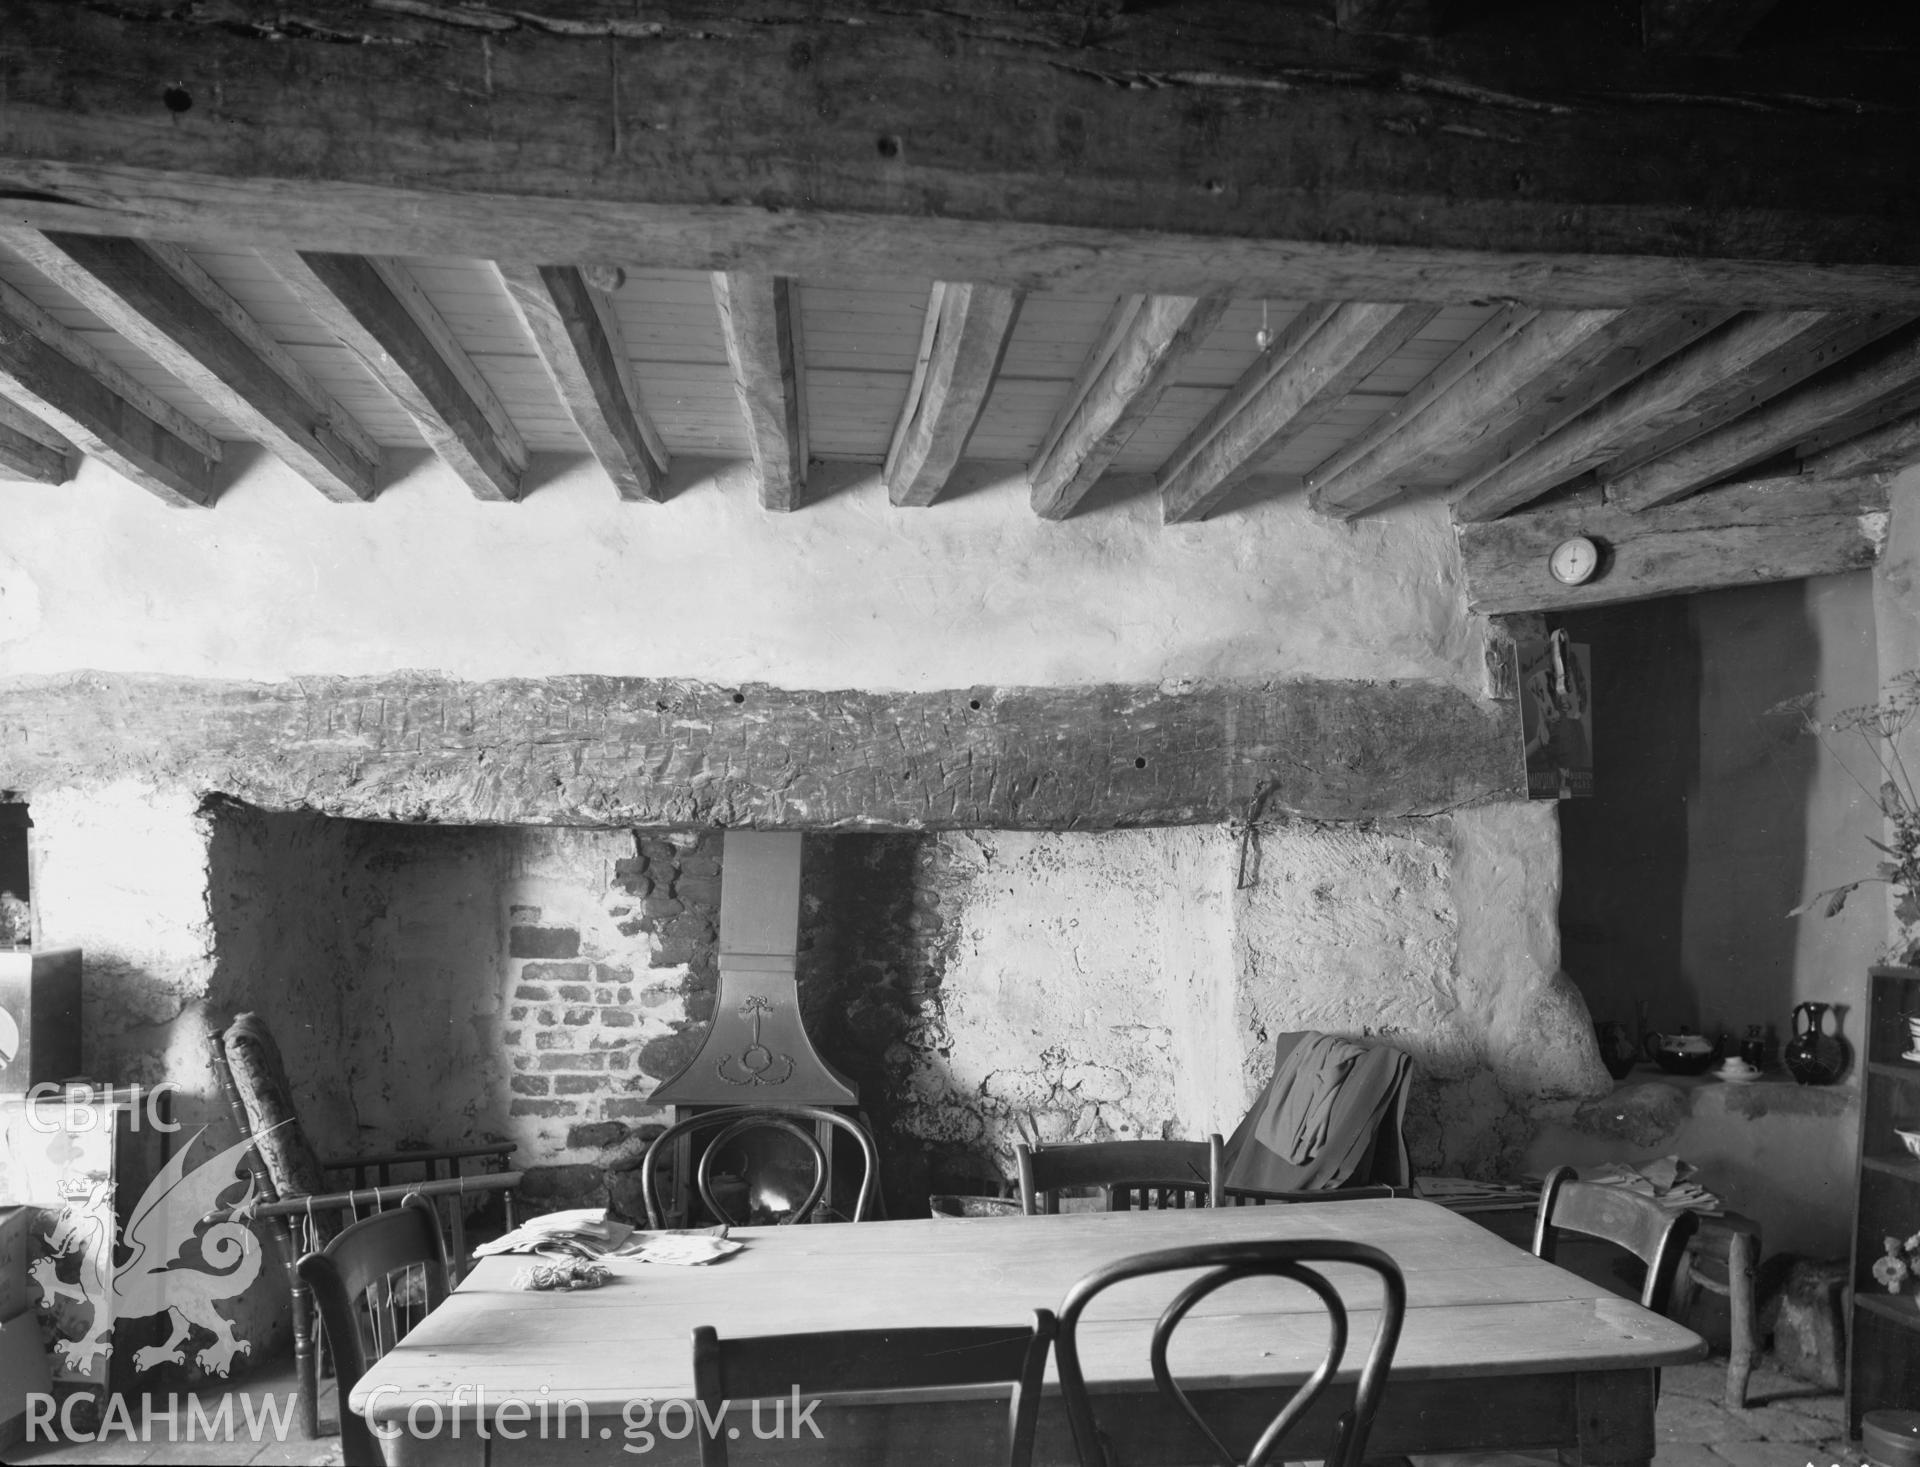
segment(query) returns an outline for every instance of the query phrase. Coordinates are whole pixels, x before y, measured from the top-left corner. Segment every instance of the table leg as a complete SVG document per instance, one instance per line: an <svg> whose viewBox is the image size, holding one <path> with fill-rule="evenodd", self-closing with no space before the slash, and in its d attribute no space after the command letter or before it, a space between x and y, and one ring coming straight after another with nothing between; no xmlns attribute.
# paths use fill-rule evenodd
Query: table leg
<svg viewBox="0 0 1920 1467"><path fill-rule="evenodd" d="M1645 1369L1582 1373L1576 1378L1575 1395L1577 1418L1577 1458L1582 1467L1623 1467L1650 1462L1655 1452L1654 1413L1655 1372Z"/></svg>
<svg viewBox="0 0 1920 1467"><path fill-rule="evenodd" d="M1730 1410L1741 1410L1745 1408L1747 1386L1752 1372L1755 1343L1754 1307L1756 1248L1753 1236L1743 1230L1735 1230L1730 1234L1727 1264L1730 1323L1730 1354L1725 1403Z"/></svg>

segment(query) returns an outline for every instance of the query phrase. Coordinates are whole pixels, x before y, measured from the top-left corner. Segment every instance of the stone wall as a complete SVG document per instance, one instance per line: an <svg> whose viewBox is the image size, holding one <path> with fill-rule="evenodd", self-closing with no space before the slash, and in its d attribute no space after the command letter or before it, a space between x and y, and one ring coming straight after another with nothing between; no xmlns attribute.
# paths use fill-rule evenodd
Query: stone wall
<svg viewBox="0 0 1920 1467"><path fill-rule="evenodd" d="M1582 1014L1557 978L1551 912L1557 887L1553 807L1517 804L1374 825L1263 824L1107 832L994 832L810 836L804 865L799 972L808 1027L823 1055L855 1081L883 1146L885 1190L895 1213L922 1210L928 1191L1002 1189L1010 1178L1012 1141L1228 1132L1269 1073L1273 1035L1305 1027L1380 1037L1411 1050L1420 1066L1408 1127L1422 1168L1487 1174L1509 1166L1537 1106L1594 1089L1596 1069ZM648 1097L693 1054L712 1010L722 833L397 825L265 812L225 801L201 809L129 789L34 807L47 846L48 918L90 949L89 1065L102 1073L175 1079L210 1114L201 1028L244 1008L264 1012L280 1036L305 1121L324 1155L511 1139L540 1205L612 1204L639 1213L633 1146L663 1121ZM154 881L140 850L170 853L162 890L117 893L168 938L159 951L117 939L97 882L118 870Z"/></svg>

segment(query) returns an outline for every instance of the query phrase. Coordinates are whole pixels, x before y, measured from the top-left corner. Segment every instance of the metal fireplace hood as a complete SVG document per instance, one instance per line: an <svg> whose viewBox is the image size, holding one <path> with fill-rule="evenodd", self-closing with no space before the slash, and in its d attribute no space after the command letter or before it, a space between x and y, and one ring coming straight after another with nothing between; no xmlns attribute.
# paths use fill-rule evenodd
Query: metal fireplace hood
<svg viewBox="0 0 1920 1467"><path fill-rule="evenodd" d="M729 829L724 838L718 941L718 987L712 1022L699 1051L680 1072L654 1089L652 1100L672 1106L769 1105L851 1106L857 1103L857 1088L816 1053L802 1022L796 982L802 835Z"/></svg>

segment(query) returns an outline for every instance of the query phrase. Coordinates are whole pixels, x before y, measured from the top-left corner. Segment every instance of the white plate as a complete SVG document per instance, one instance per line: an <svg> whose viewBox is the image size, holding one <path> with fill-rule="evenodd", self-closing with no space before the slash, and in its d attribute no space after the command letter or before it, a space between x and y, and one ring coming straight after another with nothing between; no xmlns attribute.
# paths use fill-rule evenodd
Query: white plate
<svg viewBox="0 0 1920 1467"><path fill-rule="evenodd" d="M1753 1083L1761 1078L1762 1072L1758 1070L1734 1071L1717 1070L1712 1072L1721 1080L1727 1083L1738 1084Z"/></svg>

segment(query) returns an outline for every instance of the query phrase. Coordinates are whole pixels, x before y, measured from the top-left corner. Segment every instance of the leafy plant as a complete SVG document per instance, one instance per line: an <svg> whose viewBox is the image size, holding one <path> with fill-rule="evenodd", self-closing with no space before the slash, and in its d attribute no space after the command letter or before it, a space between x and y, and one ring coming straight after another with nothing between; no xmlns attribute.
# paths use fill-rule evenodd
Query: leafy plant
<svg viewBox="0 0 1920 1467"><path fill-rule="evenodd" d="M1824 721L1818 715L1818 694L1809 694L1780 703L1768 712L1796 718L1876 804L1891 828L1891 843L1869 837L1869 843L1883 855L1873 873L1818 893L1788 914L1795 917L1819 907L1825 916L1837 915L1860 885L1883 881L1903 890L1902 919L1920 917L1920 795L1897 747L1899 738L1920 716L1920 668L1893 677L1877 703L1840 711ZM1874 763L1864 776L1857 756L1851 762L1840 745L1857 738Z"/></svg>

